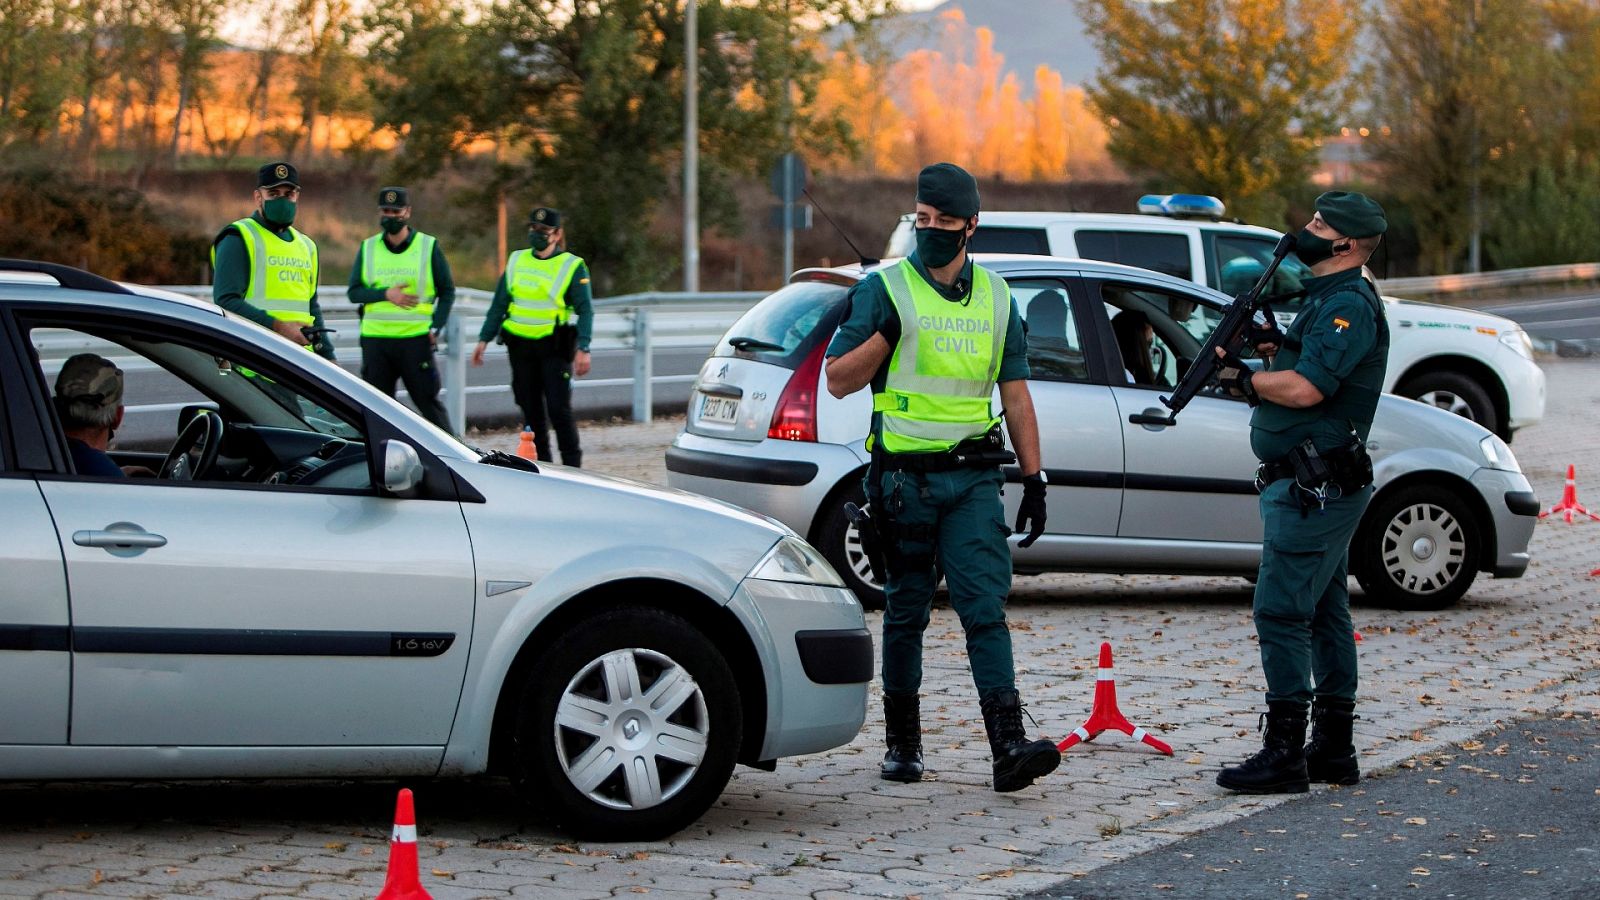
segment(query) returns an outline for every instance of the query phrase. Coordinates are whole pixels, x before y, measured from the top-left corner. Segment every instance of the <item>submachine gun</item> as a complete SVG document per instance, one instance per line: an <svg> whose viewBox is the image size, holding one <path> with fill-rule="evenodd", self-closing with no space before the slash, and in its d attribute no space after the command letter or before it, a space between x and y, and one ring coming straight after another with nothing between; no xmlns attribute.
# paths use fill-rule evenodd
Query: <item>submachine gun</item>
<svg viewBox="0 0 1600 900"><path fill-rule="evenodd" d="M1221 320L1184 374L1170 398L1164 395L1159 399L1172 412L1166 416L1139 413L1130 415L1128 421L1137 425L1168 426L1175 425L1177 415L1199 391L1215 381L1225 362L1215 353L1218 346L1231 354L1236 354L1245 347L1255 326L1257 314L1265 315L1268 326L1272 324L1272 313L1262 296L1284 258L1296 248L1296 240L1294 234L1284 234L1275 248L1270 262L1251 288L1237 297L1225 311Z"/></svg>

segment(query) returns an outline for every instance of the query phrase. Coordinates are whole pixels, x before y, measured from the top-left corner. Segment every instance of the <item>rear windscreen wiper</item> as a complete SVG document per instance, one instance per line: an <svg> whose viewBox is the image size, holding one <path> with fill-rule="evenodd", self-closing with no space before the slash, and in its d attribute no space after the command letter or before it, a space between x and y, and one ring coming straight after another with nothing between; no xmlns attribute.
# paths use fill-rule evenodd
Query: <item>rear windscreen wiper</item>
<svg viewBox="0 0 1600 900"><path fill-rule="evenodd" d="M744 336L735 336L727 339L728 344L741 351L781 351L785 349L782 345L752 337Z"/></svg>

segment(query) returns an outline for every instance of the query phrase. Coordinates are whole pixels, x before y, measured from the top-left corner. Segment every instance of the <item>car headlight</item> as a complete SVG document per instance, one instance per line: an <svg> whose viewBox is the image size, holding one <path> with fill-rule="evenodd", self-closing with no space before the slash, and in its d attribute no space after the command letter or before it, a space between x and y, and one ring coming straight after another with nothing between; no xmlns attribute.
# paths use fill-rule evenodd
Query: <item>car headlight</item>
<svg viewBox="0 0 1600 900"><path fill-rule="evenodd" d="M1499 336L1499 342L1511 349L1520 356L1531 361L1533 357L1533 348L1531 338L1527 332L1519 328L1504 329Z"/></svg>
<svg viewBox="0 0 1600 900"><path fill-rule="evenodd" d="M1480 440L1480 448L1489 468L1500 470L1521 473L1520 466L1510 448L1498 435L1489 434Z"/></svg>
<svg viewBox="0 0 1600 900"><path fill-rule="evenodd" d="M747 577L756 579L833 587L844 587L844 582L820 553L804 541L792 536L782 537L754 568Z"/></svg>

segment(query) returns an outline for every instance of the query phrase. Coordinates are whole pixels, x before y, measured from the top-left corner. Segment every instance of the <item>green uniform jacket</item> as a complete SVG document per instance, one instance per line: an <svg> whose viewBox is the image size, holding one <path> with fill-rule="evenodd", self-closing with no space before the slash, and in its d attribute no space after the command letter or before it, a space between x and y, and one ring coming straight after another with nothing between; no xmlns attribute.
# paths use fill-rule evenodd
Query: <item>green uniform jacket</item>
<svg viewBox="0 0 1600 900"><path fill-rule="evenodd" d="M577 336L576 347L578 351L589 352L593 326L593 314L591 279L586 263L580 263L573 275L564 297L565 302L576 318ZM497 283L494 295L479 335L480 342L488 342L495 338L508 315L511 298L505 274L503 272Z"/></svg>
<svg viewBox="0 0 1600 900"><path fill-rule="evenodd" d="M441 331L448 319L455 296L455 289L452 272L437 239L433 247L431 262L432 275L436 296L430 329ZM364 262L363 257L364 242L358 247L348 284L347 295L351 302L361 305L385 300L386 289L367 287L362 275ZM415 239L418 233L413 227L403 242L397 247L390 245L386 239L382 244L389 252L397 254L404 253Z"/></svg>
<svg viewBox="0 0 1600 900"><path fill-rule="evenodd" d="M213 300L222 308L269 329L273 327L272 317L246 300L245 295L249 289L250 265L248 252L237 229L230 224L221 231L214 240L215 258L215 270L213 274ZM335 359L331 341L324 334L313 348L317 353L329 359ZM316 328L326 327L317 297L313 295L310 301L310 311ZM250 216L275 235L281 235L283 229L274 228L256 212ZM313 271L312 282L317 283L319 272Z"/></svg>
<svg viewBox="0 0 1600 900"><path fill-rule="evenodd" d="M1271 371L1293 370L1305 378L1325 396L1321 404L1299 410L1264 401L1254 411L1251 422L1251 446L1258 459L1269 462L1282 460L1292 448L1310 437L1321 452L1347 444L1352 430L1363 440L1367 438L1385 378L1390 338L1381 300L1359 268L1307 279L1304 283L1307 294L1305 306L1286 334L1284 345L1270 364Z"/></svg>

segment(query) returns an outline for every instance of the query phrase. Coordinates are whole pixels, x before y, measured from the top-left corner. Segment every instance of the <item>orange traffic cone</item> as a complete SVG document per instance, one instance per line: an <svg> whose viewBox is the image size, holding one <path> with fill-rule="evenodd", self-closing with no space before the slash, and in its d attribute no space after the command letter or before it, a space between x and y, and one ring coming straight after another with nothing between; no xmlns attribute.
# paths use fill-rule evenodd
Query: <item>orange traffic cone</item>
<svg viewBox="0 0 1600 900"><path fill-rule="evenodd" d="M1566 524L1574 524L1574 513L1600 522L1600 516L1590 512L1577 501L1575 485L1575 466L1569 464L1568 471L1561 501L1547 510L1539 514L1539 518L1545 518L1557 513L1562 513Z"/></svg>
<svg viewBox="0 0 1600 900"><path fill-rule="evenodd" d="M411 789L401 789L398 795L385 885L375 900L431 900L431 896L420 886L418 865L417 834Z"/></svg>
<svg viewBox="0 0 1600 900"><path fill-rule="evenodd" d="M1111 644L1102 642L1099 660L1099 670L1091 713L1085 724L1076 729L1058 744L1058 749L1064 751L1081 741L1091 741L1105 730L1116 730L1121 731L1169 756L1173 754L1172 747L1151 735L1142 728L1132 725L1120 711L1117 703L1113 670Z"/></svg>
<svg viewBox="0 0 1600 900"><path fill-rule="evenodd" d="M537 453L533 438L531 431L524 430L520 434L518 446L515 452L517 456L532 461L537 461Z"/></svg>

